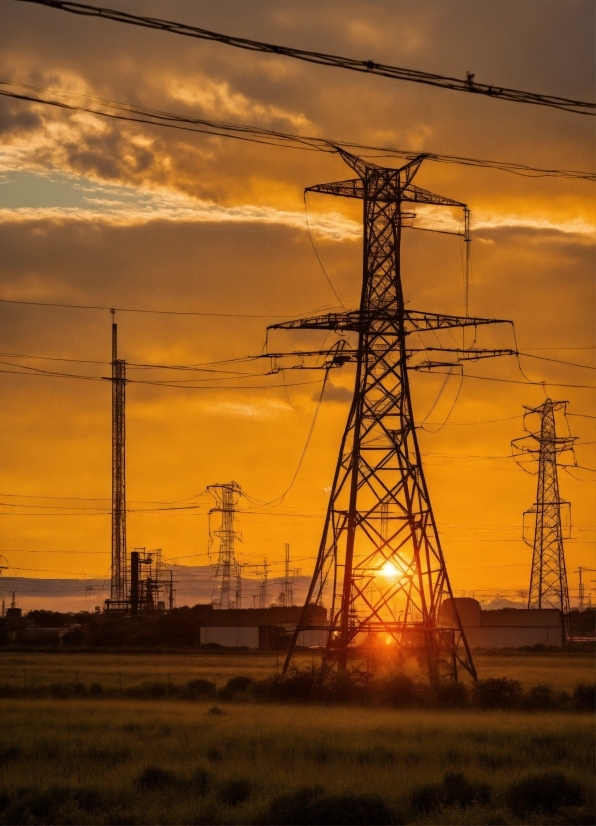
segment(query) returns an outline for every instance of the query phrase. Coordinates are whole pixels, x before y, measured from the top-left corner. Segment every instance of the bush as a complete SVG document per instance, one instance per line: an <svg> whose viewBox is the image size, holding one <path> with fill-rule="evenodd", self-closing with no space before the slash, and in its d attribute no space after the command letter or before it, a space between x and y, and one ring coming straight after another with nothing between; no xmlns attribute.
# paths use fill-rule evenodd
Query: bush
<svg viewBox="0 0 596 826"><path fill-rule="evenodd" d="M147 766L135 780L135 785L139 788L150 790L162 789L173 786L177 784L177 779L175 775L169 771L156 766Z"/></svg>
<svg viewBox="0 0 596 826"><path fill-rule="evenodd" d="M509 790L508 797L508 804L510 808L516 815L521 816L534 812L555 813L560 807L582 805L584 801L583 792L580 783L560 772L546 772L528 775L512 785Z"/></svg>
<svg viewBox="0 0 596 826"><path fill-rule="evenodd" d="M475 685L474 692L474 701L482 708L510 708L517 702L522 694L522 684L518 681L503 677L501 678L489 678L485 680L481 680Z"/></svg>
<svg viewBox="0 0 596 826"><path fill-rule="evenodd" d="M206 679L196 679L190 681L187 683L185 693L191 699L202 697L214 697L216 692L216 684Z"/></svg>
<svg viewBox="0 0 596 826"><path fill-rule="evenodd" d="M207 759L211 762L216 763L214 762L219 762L223 759L223 755L218 749L214 747L210 747L207 752Z"/></svg>
<svg viewBox="0 0 596 826"><path fill-rule="evenodd" d="M399 674L385 679L376 687L379 697L381 701L399 707L412 705L418 697L419 692L416 683L410 678L405 675Z"/></svg>
<svg viewBox="0 0 596 826"><path fill-rule="evenodd" d="M231 807L238 805L249 799L252 791L252 785L250 781L242 778L230 778L219 785L216 791L216 795L218 800L225 805Z"/></svg>
<svg viewBox="0 0 596 826"><path fill-rule="evenodd" d="M596 683L589 683L584 681L575 686L573 694L573 702L576 708L583 711L592 711L596 710Z"/></svg>
<svg viewBox="0 0 596 826"><path fill-rule="evenodd" d="M304 826L326 826L330 824L356 824L381 826L398 823L395 816L379 795L326 794L320 786L313 787L303 787L275 798L271 802L262 819L264 823L282 826L297 824Z"/></svg>
<svg viewBox="0 0 596 826"><path fill-rule="evenodd" d="M246 676L238 676L232 678L228 681L226 685L226 689L230 692L245 692L254 682L253 678Z"/></svg>
<svg viewBox="0 0 596 826"><path fill-rule="evenodd" d="M410 803L415 810L425 813L446 807L456 807L465 808L474 805L485 805L490 801L492 794L492 789L487 783L471 783L461 772L446 772L441 783L431 784L425 784L412 792L410 796Z"/></svg>
<svg viewBox="0 0 596 826"><path fill-rule="evenodd" d="M201 767L196 769L191 776L190 783L192 789L200 796L205 796L211 787L211 776L207 770Z"/></svg>
<svg viewBox="0 0 596 826"><path fill-rule="evenodd" d="M4 765L5 763L13 761L18 759L21 755L22 751L20 747L16 745L12 745L5 747L0 747L0 766Z"/></svg>
<svg viewBox="0 0 596 826"><path fill-rule="evenodd" d="M44 790L31 787L23 787L15 792L10 800L2 800L2 822L11 824L16 823L41 824L72 823L83 823L90 822L89 814L93 813L93 820L103 822L107 805L101 793L92 788L72 788L54 785Z"/></svg>
<svg viewBox="0 0 596 826"><path fill-rule="evenodd" d="M103 695L104 690L102 684L97 682L93 682L90 686L89 691L90 696L94 697L98 697Z"/></svg>
<svg viewBox="0 0 596 826"><path fill-rule="evenodd" d="M551 709L557 705L557 697L552 687L546 684L539 684L532 687L523 697L521 703L523 708L527 710L542 710Z"/></svg>
<svg viewBox="0 0 596 826"><path fill-rule="evenodd" d="M436 696L437 702L440 707L462 707L466 706L469 700L469 691L466 685L460 682L450 682L441 684L437 688Z"/></svg>

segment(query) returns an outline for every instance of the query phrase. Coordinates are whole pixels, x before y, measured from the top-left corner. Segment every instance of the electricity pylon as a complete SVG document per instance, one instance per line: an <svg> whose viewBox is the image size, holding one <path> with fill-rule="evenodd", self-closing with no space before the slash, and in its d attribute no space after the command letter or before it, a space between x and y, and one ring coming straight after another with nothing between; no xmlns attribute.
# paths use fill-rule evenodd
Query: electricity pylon
<svg viewBox="0 0 596 826"><path fill-rule="evenodd" d="M236 482L220 483L208 486L207 490L213 495L217 504L208 513L221 513L221 524L219 529L214 532L219 541L218 559L215 576L215 582L219 581L219 596L214 602L215 607L222 609L229 609L235 607L240 607L241 595L241 569L236 559L234 546L236 539L241 539L240 534L234 531L234 523L235 509L238 499L241 495L241 488ZM236 600L231 599L231 583L232 577L236 577Z"/></svg>
<svg viewBox="0 0 596 826"><path fill-rule="evenodd" d="M565 416L567 402L547 400L537 408L525 407L524 424L527 415L536 414L540 415L540 430L529 431L527 436L514 440L512 446L519 451L518 455L528 454L538 461L538 478L536 502L524 515L533 516L534 526L532 543L528 542L524 532L524 540L533 547L533 553L528 608L555 608L561 611L566 639L570 638L570 605L564 551L564 532L562 510L570 511L570 503L560 498L558 475L558 458L561 454L572 450L575 437L561 437L556 434L555 411L561 411Z"/></svg>
<svg viewBox="0 0 596 826"><path fill-rule="evenodd" d="M128 608L128 577L126 551L126 499L125 476L125 405L126 361L118 358L117 349L117 325L114 319L116 311L112 310L113 321L112 326L112 531L111 548L112 552L111 585L109 609L122 611Z"/></svg>
<svg viewBox="0 0 596 826"><path fill-rule="evenodd" d="M406 309L402 288L400 255L402 228L411 224L414 215L403 211L403 203L412 202L467 209L464 204L415 187L411 182L425 156L420 156L398 170L369 163L338 148L341 157L357 173L357 179L313 186L307 190L363 200L364 224L364 263L360 310L317 316L279 324L274 328L349 331L358 333L357 350L335 349L324 366L328 368L352 360L356 362L355 390L335 473L319 551L306 602L284 665L284 673L289 667L300 631L315 628L308 621L308 605L322 603L324 593L330 604L325 663L345 670L349 661L363 659L363 649L381 640L425 655L432 684L446 675L456 680L458 664L476 678L475 667L454 602L453 621L438 615L441 604L452 592L424 474L413 415L407 361L421 349L406 346L410 333L495 323L499 320L451 316ZM509 351L455 350L456 362L513 352ZM417 367L453 366L453 362L427 361Z"/></svg>

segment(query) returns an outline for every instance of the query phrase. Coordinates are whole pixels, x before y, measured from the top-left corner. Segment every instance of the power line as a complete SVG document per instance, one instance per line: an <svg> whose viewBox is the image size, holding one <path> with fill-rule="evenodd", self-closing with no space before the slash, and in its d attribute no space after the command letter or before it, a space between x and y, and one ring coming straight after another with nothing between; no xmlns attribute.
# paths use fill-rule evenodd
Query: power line
<svg viewBox="0 0 596 826"><path fill-rule="evenodd" d="M117 10L62 0L18 0L22 2L30 2L79 15L98 17L122 23L165 31L184 36L216 42L247 50L285 56L312 63L334 67L447 89L481 95L509 101L550 107L573 113L593 115L596 104L557 96L534 93L475 82L473 74L468 72L465 80L375 62L371 60L358 60L340 56L288 47L237 37L167 20L130 14Z"/></svg>
<svg viewBox="0 0 596 826"><path fill-rule="evenodd" d="M47 302L31 301L7 299L1 298L0 303L73 309L77 309L111 311L112 309L120 313L129 313L152 314L182 316L217 317L244 318L292 318L292 315L270 314L223 313L217 312L181 311L116 307L94 305L68 304L67 303Z"/></svg>
<svg viewBox="0 0 596 826"><path fill-rule="evenodd" d="M594 370L596 370L596 366L577 363L573 363L565 360L555 359L547 357L530 354L528 353L520 352L517 354L526 358L531 358L565 365Z"/></svg>
<svg viewBox="0 0 596 826"><path fill-rule="evenodd" d="M164 111L57 90L53 90L0 79L0 86L12 86L46 95L52 95L54 99L45 99L0 88L0 96L51 106L74 112L78 111L118 120L170 128L182 131L228 138L270 146L308 151L335 152L337 145L378 155L411 159L420 155L420 151L402 150L390 147L380 147L348 141L280 132L250 125L190 117ZM541 168L519 163L481 159L446 154L428 153L427 157L430 161L499 170L526 177L558 177L596 181L596 173L583 170L564 170ZM79 103L70 103L55 99L56 95L68 99L91 102L95 108ZM104 111L109 107L116 112Z"/></svg>

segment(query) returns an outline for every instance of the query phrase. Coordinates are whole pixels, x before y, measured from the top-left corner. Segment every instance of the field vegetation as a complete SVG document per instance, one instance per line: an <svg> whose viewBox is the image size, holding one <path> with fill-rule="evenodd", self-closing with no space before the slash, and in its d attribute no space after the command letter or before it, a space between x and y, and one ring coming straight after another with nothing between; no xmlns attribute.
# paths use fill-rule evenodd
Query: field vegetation
<svg viewBox="0 0 596 826"><path fill-rule="evenodd" d="M443 696L428 690L414 661L403 662L401 672L381 673L372 684L359 679L320 684L318 658L305 651L300 658L301 671L280 682L281 657L274 652L86 652L66 650L3 650L0 683L0 824L206 823L223 824L590 824L594 822L593 683L593 658L588 652L505 652L476 655L481 684L450 685Z"/></svg>
<svg viewBox="0 0 596 826"><path fill-rule="evenodd" d="M5 700L0 701L3 723L0 747L0 823L28 823L189 823L254 824L258 823L581 824L593 823L593 733L590 715L504 711L441 711L342 707L324 708L305 705L276 705L197 702L193 703L69 700Z"/></svg>
<svg viewBox="0 0 596 826"><path fill-rule="evenodd" d="M206 650L185 652L107 651L81 652L76 650L51 648L44 650L5 650L0 653L0 684L31 687L43 684L80 682L87 686L99 682L105 690L133 687L145 682L161 682L179 684L195 679L206 679L221 687L232 677L245 675L259 681L281 670L284 652ZM480 679L507 677L520 681L525 689L537 684L550 684L555 690L571 692L579 682L594 680L594 654L589 651L561 651L474 653L474 659ZM296 659L301 668L319 668L321 655L305 652ZM404 666L407 674L415 678L423 678L412 661Z"/></svg>

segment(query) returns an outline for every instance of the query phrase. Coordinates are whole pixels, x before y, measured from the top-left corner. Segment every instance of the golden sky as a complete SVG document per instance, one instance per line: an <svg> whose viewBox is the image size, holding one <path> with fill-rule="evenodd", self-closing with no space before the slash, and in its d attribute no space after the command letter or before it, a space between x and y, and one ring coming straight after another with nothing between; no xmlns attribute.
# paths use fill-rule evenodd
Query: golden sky
<svg viewBox="0 0 596 826"><path fill-rule="evenodd" d="M133 364L192 365L262 353L268 323L338 304L308 239L303 208L303 188L352 176L338 157L104 119L1 98L0 105L0 299L204 312L214 317L118 313L120 356ZM596 468L594 384L594 184L580 179L535 178L426 161L415 183L471 206L473 234L471 314L513 320L520 351L593 368L522 358L485 361L469 366L451 415L460 380L454 376L431 412L445 376L416 374L412 378L415 407L428 482L454 590L483 595L528 589L531 551L521 540L522 513L535 499L536 479L520 470L510 457L510 440L522 434L522 405L538 406L546 397L568 400L578 466ZM158 109L346 141L565 169L594 169L594 119L308 64L4 0L0 30L0 78ZM278 575L286 541L304 574L312 569L354 375L347 367L333 373L303 465L282 505L265 505L286 490L294 475L316 408L322 374L296 371L246 379L197 372L195 390L131 383L127 389L128 545L163 548L165 558L206 565L209 496L196 496L212 483L236 480L252 499L241 503L239 558L250 564L267 557ZM80 375L107 376L110 354L109 312L1 304L2 404L0 548L14 577L104 576L110 565L110 383L21 374L25 366ZM294 0L208 3L201 0L120 0L112 6L241 36L461 77L473 70L478 81L586 100L594 98L594 4L578 0L370 2ZM412 232L404 240L403 275L406 298L415 309L462 314L464 307L461 240L453 237ZM361 276L360 204L309 194L308 207L315 247L344 305L356 306ZM565 545L570 584L577 589L576 566L594 567L595 472L561 472L561 494L573 503L573 538ZM275 351L323 346L325 333L273 332L268 341ZM483 332L479 346L514 347L510 327ZM189 374L130 367L130 378L186 380ZM156 503L197 504L191 510L164 510ZM266 361L230 368L266 373ZM29 356L83 360L76 362L44 361Z"/></svg>

